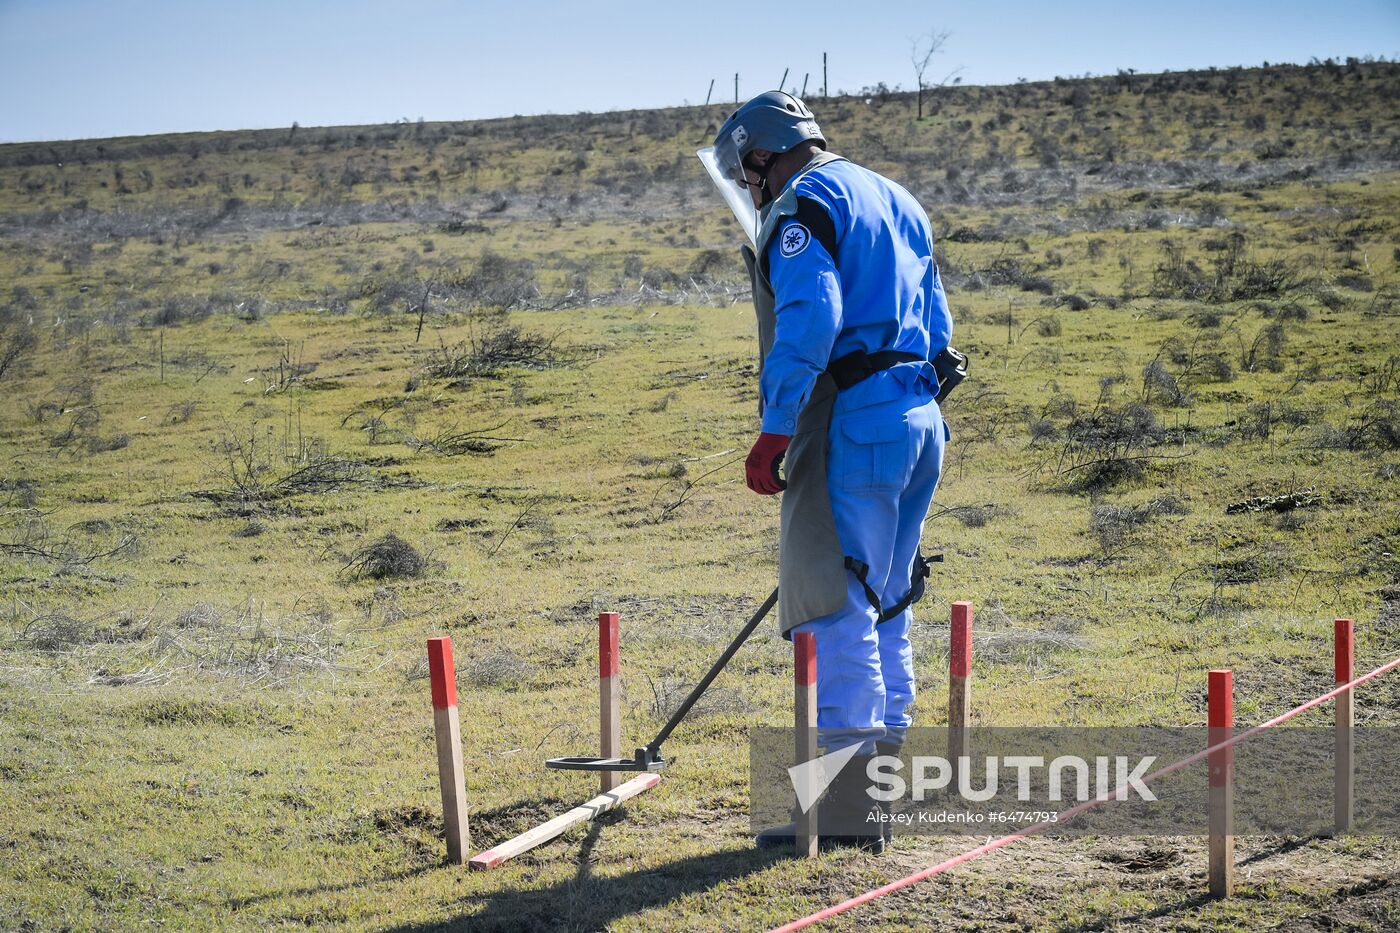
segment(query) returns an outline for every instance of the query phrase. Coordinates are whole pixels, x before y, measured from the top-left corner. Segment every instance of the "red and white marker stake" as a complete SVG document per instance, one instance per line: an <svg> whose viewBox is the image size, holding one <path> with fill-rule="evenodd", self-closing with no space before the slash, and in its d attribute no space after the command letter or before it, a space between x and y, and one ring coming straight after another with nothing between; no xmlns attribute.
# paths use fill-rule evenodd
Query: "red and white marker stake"
<svg viewBox="0 0 1400 933"><path fill-rule="evenodd" d="M1208 755L1209 781L1209 892L1214 897L1232 896L1234 884L1233 791L1233 747L1226 747ZM1230 740L1233 730L1233 695L1232 674L1231 670L1211 670L1208 676L1208 748Z"/></svg>
<svg viewBox="0 0 1400 933"><path fill-rule="evenodd" d="M429 639L427 643L434 715L434 722L448 861L452 864L463 864L469 848L469 835L453 657L451 639L447 637Z"/></svg>
<svg viewBox="0 0 1400 933"><path fill-rule="evenodd" d="M1337 836L1350 830L1353 817L1354 785L1354 693L1349 689L1337 695L1335 702L1334 787L1334 826ZM1350 683L1354 678L1354 639L1353 620L1337 618L1334 622L1334 677L1336 685Z"/></svg>
<svg viewBox="0 0 1400 933"><path fill-rule="evenodd" d="M815 635L809 632L797 632L793 638L795 668L794 696L795 766L817 758L817 714L816 667L817 663ZM795 854L799 857L815 857L818 853L818 834L817 807L815 803L806 812L798 812L795 828Z"/></svg>
<svg viewBox="0 0 1400 933"><path fill-rule="evenodd" d="M970 684L972 649L973 606L970 601L953 602L951 609L949 704L948 760L960 777L965 769L964 759L971 754L968 745L968 731L970 727Z"/></svg>
<svg viewBox="0 0 1400 933"><path fill-rule="evenodd" d="M622 757L620 715L621 701L619 667L620 656L618 639L619 631L619 614L615 612L603 612L598 616L599 630L600 756L606 758ZM600 794L607 794L623 782L619 772L601 771Z"/></svg>

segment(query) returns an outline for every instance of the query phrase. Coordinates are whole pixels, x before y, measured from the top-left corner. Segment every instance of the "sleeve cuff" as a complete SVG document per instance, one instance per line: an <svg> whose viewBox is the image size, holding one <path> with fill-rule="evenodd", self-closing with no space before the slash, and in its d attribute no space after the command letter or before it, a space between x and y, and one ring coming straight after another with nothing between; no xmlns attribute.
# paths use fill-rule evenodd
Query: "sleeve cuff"
<svg viewBox="0 0 1400 933"><path fill-rule="evenodd" d="M772 406L766 406L760 419L760 428L762 432L791 436L795 433L798 412L788 409L784 409Z"/></svg>

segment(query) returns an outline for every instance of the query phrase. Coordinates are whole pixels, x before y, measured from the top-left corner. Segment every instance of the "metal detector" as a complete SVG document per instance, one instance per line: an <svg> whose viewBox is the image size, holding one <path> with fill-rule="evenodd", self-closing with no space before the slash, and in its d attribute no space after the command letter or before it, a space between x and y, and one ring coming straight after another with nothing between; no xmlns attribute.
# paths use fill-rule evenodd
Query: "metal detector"
<svg viewBox="0 0 1400 933"><path fill-rule="evenodd" d="M776 587L677 709L652 741L644 747L637 748L633 758L610 758L587 756L571 756L546 760L546 766L552 769L594 771L659 771L669 763L660 755L660 746L687 715L712 682L751 635L777 602L779 592Z"/></svg>

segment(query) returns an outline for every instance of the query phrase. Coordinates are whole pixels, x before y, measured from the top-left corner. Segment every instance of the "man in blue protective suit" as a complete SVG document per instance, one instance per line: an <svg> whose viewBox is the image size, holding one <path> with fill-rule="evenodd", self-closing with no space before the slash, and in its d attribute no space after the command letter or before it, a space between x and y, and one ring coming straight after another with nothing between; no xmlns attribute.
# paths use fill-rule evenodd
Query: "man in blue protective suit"
<svg viewBox="0 0 1400 933"><path fill-rule="evenodd" d="M851 845L881 852L888 837L866 792L866 766L873 754L898 754L915 694L910 605L921 596L928 569L919 549L922 527L938 481L948 435L939 406L941 371L949 388L962 373L949 346L952 322L934 258L929 220L915 198L894 182L827 151L827 142L805 103L776 90L749 100L726 121L702 160L755 244L744 252L753 279L760 340L760 433L746 461L747 485L762 496L784 492L780 545L779 620L783 632L813 632L817 651L818 742L829 752L860 745L828 792L818 821L824 846ZM760 846L790 846L792 826L760 833Z"/></svg>

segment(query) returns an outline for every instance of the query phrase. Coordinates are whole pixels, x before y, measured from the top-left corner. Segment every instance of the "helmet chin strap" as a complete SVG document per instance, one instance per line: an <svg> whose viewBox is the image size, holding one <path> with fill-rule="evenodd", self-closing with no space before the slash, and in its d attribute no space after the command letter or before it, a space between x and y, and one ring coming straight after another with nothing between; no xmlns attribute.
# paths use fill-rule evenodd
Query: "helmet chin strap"
<svg viewBox="0 0 1400 933"><path fill-rule="evenodd" d="M760 208L772 202L774 198L769 182L769 175L773 166L779 157L780 153L770 153L769 157L763 165L755 169L755 173L759 176Z"/></svg>

